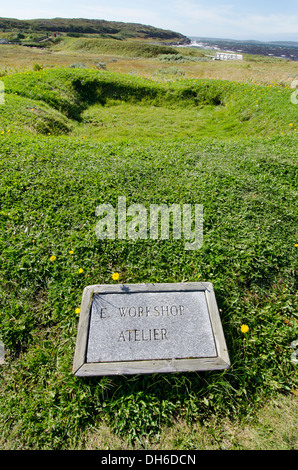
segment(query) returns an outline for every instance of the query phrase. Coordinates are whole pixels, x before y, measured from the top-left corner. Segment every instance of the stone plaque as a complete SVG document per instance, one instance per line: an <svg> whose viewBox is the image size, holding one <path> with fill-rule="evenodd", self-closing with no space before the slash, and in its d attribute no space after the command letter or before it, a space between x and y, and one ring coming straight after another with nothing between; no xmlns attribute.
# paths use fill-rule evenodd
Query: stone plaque
<svg viewBox="0 0 298 470"><path fill-rule="evenodd" d="M74 374L78 376L149 373L223 369L229 367L229 359L212 283L178 283L174 284L98 285L85 287L83 294L73 369Z"/></svg>

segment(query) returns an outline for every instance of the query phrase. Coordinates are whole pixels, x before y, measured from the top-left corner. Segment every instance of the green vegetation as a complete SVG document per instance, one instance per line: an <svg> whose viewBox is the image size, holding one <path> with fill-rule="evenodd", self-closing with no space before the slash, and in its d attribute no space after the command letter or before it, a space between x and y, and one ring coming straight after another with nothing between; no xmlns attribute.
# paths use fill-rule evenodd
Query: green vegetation
<svg viewBox="0 0 298 470"><path fill-rule="evenodd" d="M12 449L83 449L94 429L106 428L129 446L148 448L157 445L176 420L194 430L188 440L186 434L175 437L175 448L195 448L195 430L212 419L219 423L224 419L245 423L264 403L280 394L288 396L297 389L297 374L291 358L291 343L298 338L297 317L295 307L297 252L297 110L290 100L290 90L280 86L248 84L218 80L183 80L156 81L100 70L62 68L46 70L36 67L35 71L9 74L1 78L5 84L5 104L0 107L1 188L0 337L6 348L6 364L1 367L0 404L1 446ZM82 290L88 284L113 283L112 274L117 271L122 283L200 281L213 281L231 360L231 367L226 371L80 379L71 374ZM184 240L98 240L95 235L95 210L98 204L108 202L116 206L119 194L127 197L127 203L199 203L204 205L204 241L202 249L192 252L184 251ZM287 445L292 448L296 445L292 436ZM249 326L248 332L241 333L243 323Z"/></svg>
<svg viewBox="0 0 298 470"><path fill-rule="evenodd" d="M176 49L163 45L147 44L147 43L129 40L119 42L114 39L84 38L65 38L58 42L58 45L54 47L54 50L67 50L84 53L103 54L111 54L115 56L136 57L142 57L149 58L156 57L162 54L173 55L171 56L178 55Z"/></svg>
<svg viewBox="0 0 298 470"><path fill-rule="evenodd" d="M0 130L4 131L8 128L18 129L23 126L44 133L52 132L56 134L66 133L75 128L75 134L86 133L97 138L117 140L127 134L139 140L154 133L156 137L163 135L173 138L213 136L241 138L248 135L272 137L278 135L297 135L296 122L296 109L289 99L290 94L287 88L269 85L265 86L217 80L173 80L157 82L129 75L121 75L101 70L88 70L78 67L73 70L65 69L45 70L36 63L32 72L10 74L4 77L6 97L6 105L0 109L2 117Z"/></svg>
<svg viewBox="0 0 298 470"><path fill-rule="evenodd" d="M186 43L190 43L189 39L179 33L147 25L135 23L127 23L112 21L76 18L72 18L68 19L64 18L44 19L21 20L10 18L0 18L0 28L6 32L17 32L19 40L26 38L23 32L32 34L40 32L44 33L61 32L75 37L86 34L92 35L96 34L102 37L113 37L120 40L130 38L152 39L164 41L168 41Z"/></svg>

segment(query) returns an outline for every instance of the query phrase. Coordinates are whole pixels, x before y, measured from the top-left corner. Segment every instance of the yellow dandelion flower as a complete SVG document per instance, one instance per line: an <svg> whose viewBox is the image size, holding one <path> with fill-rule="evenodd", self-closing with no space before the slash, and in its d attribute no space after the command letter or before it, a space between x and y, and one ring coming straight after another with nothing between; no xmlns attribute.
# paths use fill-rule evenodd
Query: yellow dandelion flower
<svg viewBox="0 0 298 470"><path fill-rule="evenodd" d="M293 123L290 123L289 125L290 127L293 126Z"/></svg>
<svg viewBox="0 0 298 470"><path fill-rule="evenodd" d="M81 268L79 268L78 272L79 274L83 273L83 269Z"/></svg>
<svg viewBox="0 0 298 470"><path fill-rule="evenodd" d="M55 261L56 260L56 256L52 255L50 258L51 261Z"/></svg>
<svg viewBox="0 0 298 470"><path fill-rule="evenodd" d="M74 251L73 250L69 250L69 254L72 255L74 254Z"/></svg>
<svg viewBox="0 0 298 470"><path fill-rule="evenodd" d="M249 329L248 325L243 324L242 326L241 324L241 331L242 333L246 333L250 330Z"/></svg>
<svg viewBox="0 0 298 470"><path fill-rule="evenodd" d="M119 280L120 275L118 274L120 273L116 272L112 274L112 279L115 280Z"/></svg>
<svg viewBox="0 0 298 470"><path fill-rule="evenodd" d="M298 244L293 245L296 247L298 247Z"/></svg>
<svg viewBox="0 0 298 470"><path fill-rule="evenodd" d="M80 308L76 308L75 311L76 314L80 314Z"/></svg>

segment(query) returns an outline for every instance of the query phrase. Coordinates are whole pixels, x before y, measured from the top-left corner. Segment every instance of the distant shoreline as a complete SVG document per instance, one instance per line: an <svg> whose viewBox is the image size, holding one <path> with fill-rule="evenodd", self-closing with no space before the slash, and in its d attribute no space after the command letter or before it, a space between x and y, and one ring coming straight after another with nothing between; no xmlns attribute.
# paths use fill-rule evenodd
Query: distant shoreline
<svg viewBox="0 0 298 470"><path fill-rule="evenodd" d="M259 41L241 41L225 39L190 37L191 43L182 47L194 47L213 50L249 54L288 59L289 60L298 61L298 42L288 42L282 41L282 44L276 41L267 43Z"/></svg>

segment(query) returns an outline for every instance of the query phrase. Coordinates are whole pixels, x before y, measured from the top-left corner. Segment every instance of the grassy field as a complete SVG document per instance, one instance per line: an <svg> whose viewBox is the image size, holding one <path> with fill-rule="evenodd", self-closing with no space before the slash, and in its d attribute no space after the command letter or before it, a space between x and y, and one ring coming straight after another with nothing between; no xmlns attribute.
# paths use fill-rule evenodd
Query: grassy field
<svg viewBox="0 0 298 470"><path fill-rule="evenodd" d="M146 42L142 49L139 41L132 41L122 42L116 41L87 38L77 38L61 37L43 48L33 48L14 45L0 45L0 75L9 71L32 70L32 66L37 63L47 68L61 67L79 65L94 69L104 65L108 71L132 74L158 80L173 80L180 78L220 79L247 83L276 84L282 84L289 87L298 72L297 62L281 59L258 56L244 55L245 60L237 63L220 61L212 61L210 57L205 57L215 53L209 50L203 50L184 48L171 48L177 53L168 55L168 60L165 60L165 51L166 46L151 45ZM178 55L182 55L184 59L177 60Z"/></svg>
<svg viewBox="0 0 298 470"><path fill-rule="evenodd" d="M293 364L291 343L298 339L297 316L297 109L290 99L292 91L289 86L298 67L292 62L252 58L238 64L219 63L177 58L176 62L166 57L130 57L119 55L74 51L73 43L63 49L59 43L55 51L29 50L15 46L0 46L2 78L5 85L5 103L0 106L1 187L0 338L6 349L6 364L0 366L0 448L8 449L297 449L297 365ZM100 283L176 282L196 280L213 282L231 359L231 367L226 371L80 379L71 374L82 290L86 285ZM185 251L183 240L97 240L95 209L100 203L109 202L115 206L119 196L127 196L127 204L140 203L147 207L153 203L196 203L204 205L204 241L201 250ZM120 272L120 281L112 281L113 272ZM240 330L243 323L250 328L245 334Z"/></svg>

